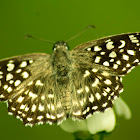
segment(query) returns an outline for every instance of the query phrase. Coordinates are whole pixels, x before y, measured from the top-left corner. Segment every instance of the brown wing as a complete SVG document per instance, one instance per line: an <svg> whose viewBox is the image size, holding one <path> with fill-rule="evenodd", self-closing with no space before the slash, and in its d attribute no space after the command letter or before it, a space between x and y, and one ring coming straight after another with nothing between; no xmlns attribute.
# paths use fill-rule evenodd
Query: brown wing
<svg viewBox="0 0 140 140"><path fill-rule="evenodd" d="M52 68L50 62L50 55L40 53L42 54L30 54L19 56L13 57L6 59L0 61L0 101L8 101L8 112L16 117L21 119L25 125L33 125L39 123L60 123L64 118L65 120L65 114L62 108L62 106L59 98L57 94L57 88L55 88L56 83L54 77L52 73Z"/></svg>
<svg viewBox="0 0 140 140"><path fill-rule="evenodd" d="M130 33L126 34L123 34L111 36L100 39L99 39L82 44L76 47L71 51L74 56L76 56L77 59L80 59L77 57L82 57L81 54L83 55L83 53L87 55L88 57L92 57L91 59L92 63L103 66L110 69L115 72L119 75L124 75L131 71L131 69L132 69L139 64L140 56L140 34L138 33Z"/></svg>
<svg viewBox="0 0 140 140"><path fill-rule="evenodd" d="M98 111L103 111L107 108L113 106L114 101L119 95L123 90L123 87L121 83L121 76L126 74L133 68L139 64L140 58L140 48L139 50L140 45L139 40L140 42L140 37L139 33L130 33L128 34L124 34L112 36L85 43L78 46L71 51L71 54L73 58L75 71L73 73L73 78L74 84L72 96L73 104L71 111L71 116L76 119L77 118L86 118L88 115Z"/></svg>

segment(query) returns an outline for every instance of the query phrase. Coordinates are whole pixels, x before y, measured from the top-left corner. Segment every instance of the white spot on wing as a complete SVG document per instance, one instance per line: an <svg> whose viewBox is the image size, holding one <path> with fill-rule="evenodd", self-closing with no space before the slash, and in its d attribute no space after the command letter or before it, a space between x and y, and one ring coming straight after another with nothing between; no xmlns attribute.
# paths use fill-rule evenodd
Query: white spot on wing
<svg viewBox="0 0 140 140"><path fill-rule="evenodd" d="M46 117L46 118L50 118L50 116L47 112Z"/></svg>
<svg viewBox="0 0 140 140"><path fill-rule="evenodd" d="M52 115L49 117L52 119L56 119L56 117Z"/></svg>
<svg viewBox="0 0 140 140"><path fill-rule="evenodd" d="M94 100L94 96L91 94L89 98L89 100L92 104Z"/></svg>
<svg viewBox="0 0 140 140"><path fill-rule="evenodd" d="M121 64L121 61L119 60L115 62L119 65Z"/></svg>
<svg viewBox="0 0 140 140"><path fill-rule="evenodd" d="M84 100L80 101L81 106L85 105L84 104L84 101L82 101Z"/></svg>
<svg viewBox="0 0 140 140"><path fill-rule="evenodd" d="M22 82L20 80L16 80L14 84L16 86L17 86Z"/></svg>
<svg viewBox="0 0 140 140"><path fill-rule="evenodd" d="M109 66L109 62L107 61L106 61L102 64L105 66Z"/></svg>
<svg viewBox="0 0 140 140"><path fill-rule="evenodd" d="M24 109L25 107L26 106L22 104L20 107L20 109Z"/></svg>
<svg viewBox="0 0 140 140"><path fill-rule="evenodd" d="M14 69L15 65L11 63L8 63L7 66L7 71L12 71Z"/></svg>
<svg viewBox="0 0 140 140"><path fill-rule="evenodd" d="M2 93L0 96L0 98L4 98L5 97Z"/></svg>
<svg viewBox="0 0 140 140"><path fill-rule="evenodd" d="M41 86L45 85L39 80L37 80L35 85Z"/></svg>
<svg viewBox="0 0 140 140"><path fill-rule="evenodd" d="M44 105L43 107L40 103L38 108L40 111L44 111Z"/></svg>
<svg viewBox="0 0 140 140"><path fill-rule="evenodd" d="M98 93L95 94L95 95L98 101L99 100L101 99L101 95Z"/></svg>
<svg viewBox="0 0 140 140"><path fill-rule="evenodd" d="M25 109L26 113L29 109L29 107L26 106Z"/></svg>
<svg viewBox="0 0 140 140"><path fill-rule="evenodd" d="M6 90L8 87L8 85L4 85L3 88Z"/></svg>
<svg viewBox="0 0 140 140"><path fill-rule="evenodd" d="M41 97L41 100L45 100L45 96L43 94Z"/></svg>
<svg viewBox="0 0 140 140"><path fill-rule="evenodd" d="M126 70L125 66L122 70L122 71L126 71Z"/></svg>
<svg viewBox="0 0 140 140"><path fill-rule="evenodd" d="M135 51L133 50L127 50L127 53L131 55L135 55Z"/></svg>
<svg viewBox="0 0 140 140"><path fill-rule="evenodd" d="M92 87L96 87L99 83L99 79L97 77L92 85Z"/></svg>
<svg viewBox="0 0 140 140"><path fill-rule="evenodd" d="M113 92L109 95L113 96L114 94L114 92Z"/></svg>
<svg viewBox="0 0 140 140"><path fill-rule="evenodd" d="M106 107L108 103L107 102L103 104L102 107Z"/></svg>
<svg viewBox="0 0 140 140"><path fill-rule="evenodd" d="M110 85L113 83L108 79L107 78L104 82L105 84Z"/></svg>
<svg viewBox="0 0 140 140"><path fill-rule="evenodd" d="M7 92L11 92L13 89L10 87L8 87L7 90Z"/></svg>
<svg viewBox="0 0 140 140"><path fill-rule="evenodd" d="M10 80L9 83L9 84L13 84L14 82L14 80Z"/></svg>
<svg viewBox="0 0 140 140"><path fill-rule="evenodd" d="M124 60L129 60L129 56L124 54L123 57Z"/></svg>
<svg viewBox="0 0 140 140"><path fill-rule="evenodd" d="M91 73L87 70L86 69L84 76L85 77L89 76L90 74Z"/></svg>
<svg viewBox="0 0 140 140"><path fill-rule="evenodd" d="M129 37L132 43L138 43L140 41L137 39L138 38L133 35L129 35Z"/></svg>
<svg viewBox="0 0 140 140"><path fill-rule="evenodd" d="M115 90L118 90L119 89L119 85L118 84L115 88Z"/></svg>
<svg viewBox="0 0 140 140"><path fill-rule="evenodd" d="M128 62L126 65L126 67L130 67L131 66Z"/></svg>
<svg viewBox="0 0 140 140"><path fill-rule="evenodd" d="M110 39L109 39L104 42L110 42L112 40Z"/></svg>
<svg viewBox="0 0 140 140"><path fill-rule="evenodd" d="M8 81L12 79L13 78L13 74L9 73L6 75L6 81Z"/></svg>
<svg viewBox="0 0 140 140"><path fill-rule="evenodd" d="M29 60L30 65L32 62L33 64L33 60Z"/></svg>
<svg viewBox="0 0 140 140"><path fill-rule="evenodd" d="M86 92L89 92L89 89L86 85L85 88Z"/></svg>
<svg viewBox="0 0 140 140"><path fill-rule="evenodd" d="M17 100L17 102L21 103L23 101L24 97L20 96Z"/></svg>
<svg viewBox="0 0 140 140"><path fill-rule="evenodd" d="M107 92L104 91L102 94L104 95L102 96L107 96Z"/></svg>
<svg viewBox="0 0 140 140"><path fill-rule="evenodd" d="M51 110L54 111L54 109L55 109L53 104L51 104Z"/></svg>
<svg viewBox="0 0 140 140"><path fill-rule="evenodd" d="M91 51L91 48L87 48L87 51Z"/></svg>
<svg viewBox="0 0 140 140"><path fill-rule="evenodd" d="M37 105L33 104L31 110L33 112L35 112L36 108L36 106Z"/></svg>
<svg viewBox="0 0 140 140"><path fill-rule="evenodd" d="M105 52L102 52L99 54L104 55L105 55Z"/></svg>
<svg viewBox="0 0 140 140"><path fill-rule="evenodd" d="M2 77L4 76L0 75L0 79L4 78Z"/></svg>
<svg viewBox="0 0 140 140"><path fill-rule="evenodd" d="M81 111L80 110L76 112L72 112L74 113L72 114L76 116L81 115Z"/></svg>
<svg viewBox="0 0 140 140"><path fill-rule="evenodd" d="M50 104L47 105L48 109L50 109Z"/></svg>
<svg viewBox="0 0 140 140"><path fill-rule="evenodd" d="M95 58L95 63L99 63L101 58L102 57L98 56Z"/></svg>
<svg viewBox="0 0 140 140"><path fill-rule="evenodd" d="M54 98L54 94L48 94L48 98Z"/></svg>
<svg viewBox="0 0 140 140"><path fill-rule="evenodd" d="M125 45L125 41L124 40L120 40L121 44L122 43L118 48L123 48Z"/></svg>
<svg viewBox="0 0 140 140"><path fill-rule="evenodd" d="M82 87L81 89L78 89L77 92L79 94L83 92L83 91Z"/></svg>
<svg viewBox="0 0 140 140"><path fill-rule="evenodd" d="M23 70L21 69L19 69L15 72L18 73L19 73Z"/></svg>
<svg viewBox="0 0 140 140"><path fill-rule="evenodd" d="M116 65L115 63L113 66L114 69L117 69L118 67L117 63Z"/></svg>
<svg viewBox="0 0 140 140"><path fill-rule="evenodd" d="M98 69L93 68L92 71L96 73L98 70Z"/></svg>
<svg viewBox="0 0 140 140"><path fill-rule="evenodd" d="M94 47L94 51L101 51L103 49L101 48L102 47L96 46Z"/></svg>
<svg viewBox="0 0 140 140"><path fill-rule="evenodd" d="M110 62L114 62L114 59L110 59Z"/></svg>
<svg viewBox="0 0 140 140"><path fill-rule="evenodd" d="M39 120L43 119L43 116L38 116L37 119Z"/></svg>
<svg viewBox="0 0 140 140"><path fill-rule="evenodd" d="M85 109L82 114L86 114L87 112Z"/></svg>
<svg viewBox="0 0 140 140"><path fill-rule="evenodd" d="M33 83L33 81L30 81L28 84L28 86L32 85Z"/></svg>
<svg viewBox="0 0 140 140"><path fill-rule="evenodd" d="M107 49L110 50L114 48L114 45L111 45L114 43L111 41L107 43L106 46Z"/></svg>
<svg viewBox="0 0 140 140"><path fill-rule="evenodd" d="M93 106L92 109L95 110L99 107L97 106Z"/></svg>
<svg viewBox="0 0 140 140"><path fill-rule="evenodd" d="M104 70L101 74L105 76L109 76L109 73L105 71Z"/></svg>
<svg viewBox="0 0 140 140"><path fill-rule="evenodd" d="M29 93L29 97L34 98L36 98L38 96L30 91Z"/></svg>
<svg viewBox="0 0 140 140"><path fill-rule="evenodd" d="M139 62L139 59L135 59L133 63L135 63Z"/></svg>
<svg viewBox="0 0 140 140"><path fill-rule="evenodd" d="M2 73L4 72L0 71L0 75L4 74Z"/></svg>
<svg viewBox="0 0 140 140"><path fill-rule="evenodd" d="M24 61L20 64L20 68L21 66L22 68L27 66L27 62L25 61Z"/></svg>
<svg viewBox="0 0 140 140"><path fill-rule="evenodd" d="M16 109L17 108L11 107L11 110L15 111Z"/></svg>
<svg viewBox="0 0 140 140"><path fill-rule="evenodd" d="M60 113L62 114L57 114L57 118L60 118L64 116L64 113Z"/></svg>
<svg viewBox="0 0 140 140"><path fill-rule="evenodd" d="M29 76L28 72L24 71L21 75L24 77L22 78L28 78Z"/></svg>
<svg viewBox="0 0 140 140"><path fill-rule="evenodd" d="M108 87L104 89L106 90L104 91L110 92L111 89Z"/></svg>
<svg viewBox="0 0 140 140"><path fill-rule="evenodd" d="M33 120L33 119L29 117L28 116L27 121L29 121L29 122Z"/></svg>
<svg viewBox="0 0 140 140"><path fill-rule="evenodd" d="M119 53L120 51L120 53L124 52L124 49L120 49Z"/></svg>
<svg viewBox="0 0 140 140"><path fill-rule="evenodd" d="M113 51L109 54L109 57L114 58L118 55Z"/></svg>

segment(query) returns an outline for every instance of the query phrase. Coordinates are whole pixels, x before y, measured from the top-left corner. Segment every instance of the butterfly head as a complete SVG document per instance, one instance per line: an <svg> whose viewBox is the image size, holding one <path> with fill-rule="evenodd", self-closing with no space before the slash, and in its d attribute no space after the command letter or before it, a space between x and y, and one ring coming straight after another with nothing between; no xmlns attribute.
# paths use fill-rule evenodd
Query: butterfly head
<svg viewBox="0 0 140 140"><path fill-rule="evenodd" d="M62 41L57 41L54 45L53 50L55 51L61 49L63 49L68 50L69 48L66 42Z"/></svg>

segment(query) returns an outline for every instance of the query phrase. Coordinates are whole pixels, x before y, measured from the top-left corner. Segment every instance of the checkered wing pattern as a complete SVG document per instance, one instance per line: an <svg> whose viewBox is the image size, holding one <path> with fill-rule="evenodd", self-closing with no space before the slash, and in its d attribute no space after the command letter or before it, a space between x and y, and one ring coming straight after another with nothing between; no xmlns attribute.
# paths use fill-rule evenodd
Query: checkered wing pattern
<svg viewBox="0 0 140 140"><path fill-rule="evenodd" d="M135 67L139 64L140 60L140 37L139 33L127 33L129 34L124 34L112 36L92 41L82 44L78 46L72 50L72 54L75 65L77 69L74 73L73 79L75 79L74 82L73 106L72 107L71 116L76 119L86 118L88 115L98 111L103 111L107 108L113 106L114 101L119 95L123 90L123 87L121 83L122 77L131 71Z"/></svg>
<svg viewBox="0 0 140 140"><path fill-rule="evenodd" d="M56 89L54 92L55 79L52 78L52 69L50 64L49 63L50 55L41 53L42 54L31 54L19 56L14 57L6 59L0 61L0 101L8 101L8 110L9 114L13 114L16 117L22 120L24 124L29 125L47 123L51 124L59 121L59 122L63 120L65 116L64 111L61 106L61 103L59 97L54 93L57 93Z"/></svg>
<svg viewBox="0 0 140 140"><path fill-rule="evenodd" d="M131 33L127 34L112 36L96 40L85 43L78 46L71 51L69 51L66 43L62 41L54 43L54 46L52 55L44 54L42 53L30 54L8 58L0 61L0 101L8 101L8 112L16 117L21 119L25 125L30 125L48 123L50 124L55 123L59 124L60 123L67 118L78 119L84 119L95 112L102 112L106 109L113 106L113 102L119 95L123 90L123 86L121 82L123 76L130 72L133 68L139 64L140 60L140 37L139 33Z"/></svg>

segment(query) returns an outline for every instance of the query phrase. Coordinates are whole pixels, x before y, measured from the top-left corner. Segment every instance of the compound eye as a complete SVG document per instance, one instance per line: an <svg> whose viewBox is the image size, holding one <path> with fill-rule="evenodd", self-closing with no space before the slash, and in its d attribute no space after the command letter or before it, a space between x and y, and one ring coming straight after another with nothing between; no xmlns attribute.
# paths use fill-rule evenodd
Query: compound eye
<svg viewBox="0 0 140 140"><path fill-rule="evenodd" d="M65 42L63 41L58 41L54 44L53 49L54 51L58 48L62 47L60 46L66 47L64 48L68 50L69 48Z"/></svg>
<svg viewBox="0 0 140 140"><path fill-rule="evenodd" d="M65 46L65 47L68 51L69 47L66 45Z"/></svg>
<svg viewBox="0 0 140 140"><path fill-rule="evenodd" d="M58 45L59 44L55 43L52 49L54 50L52 51L55 51Z"/></svg>

